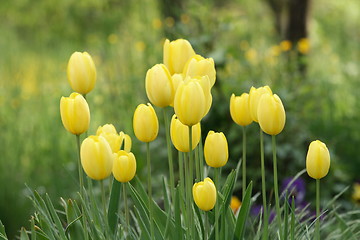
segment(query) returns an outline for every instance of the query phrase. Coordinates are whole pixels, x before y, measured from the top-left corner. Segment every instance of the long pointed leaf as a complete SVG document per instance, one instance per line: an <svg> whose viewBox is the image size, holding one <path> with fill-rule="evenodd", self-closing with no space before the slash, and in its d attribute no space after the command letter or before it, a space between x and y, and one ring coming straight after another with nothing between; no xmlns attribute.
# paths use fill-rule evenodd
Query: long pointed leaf
<svg viewBox="0 0 360 240"><path fill-rule="evenodd" d="M234 235L234 239L238 240L242 240L244 235L245 229L246 220L247 220L250 209L251 203L252 185L253 185L251 180L246 190L245 195L243 202L239 211L240 211L238 216L235 230Z"/></svg>

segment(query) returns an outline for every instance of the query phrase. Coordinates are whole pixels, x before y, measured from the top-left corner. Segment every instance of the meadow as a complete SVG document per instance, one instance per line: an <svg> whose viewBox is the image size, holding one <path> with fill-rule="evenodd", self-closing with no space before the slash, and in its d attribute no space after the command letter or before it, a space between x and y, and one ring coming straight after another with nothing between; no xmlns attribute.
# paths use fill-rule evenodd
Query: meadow
<svg viewBox="0 0 360 240"><path fill-rule="evenodd" d="M29 197L34 189L41 194L48 193L54 204L60 206L60 198L77 198L78 186L75 138L64 129L61 120L59 106L61 96L68 96L72 91L66 78L66 68L70 55L76 51L87 51L93 56L98 75L96 86L87 97L91 112L90 134L95 134L97 127L109 123L130 135L134 141L132 151L137 159L137 175L141 181L146 182L146 161L145 146L138 141L133 133L132 118L137 104L148 102L144 83L146 71L155 64L162 62L163 45L166 38L173 40L183 38L188 39L197 53L214 59L217 73L217 81L212 91L213 101L211 110L202 122L202 136L204 141L208 131L214 129L224 132L229 141L229 161L223 171L228 173L235 168L241 156L242 131L231 119L229 109L230 95L248 92L251 86L259 87L267 84L282 98L287 116L287 122L284 131L278 138L278 158L279 184L288 177L292 177L304 169L307 147L312 140L319 139L326 143L330 151L331 165L329 174L322 182L322 201L324 205L345 189L347 190L336 200L342 213L359 209L360 198L355 186L359 180L360 164L358 149L360 142L359 126L360 116L360 83L360 2L356 0L341 1L331 0L313 1L309 23L309 36L301 50L298 44L287 49L275 29L274 18L267 4L263 1L226 1L219 5L219 1L183 1L183 7L178 14L178 19L167 16L166 11L161 8L161 1L150 0L128 1L45 1L14 0L0 2L0 126L2 130L0 137L1 154L0 165L0 217L10 239L17 237L21 227L30 228L29 220L35 209ZM160 127L159 138L151 145L153 154L153 194L155 201L162 202L162 177L168 175L165 133L164 128ZM261 192L261 181L258 127L254 125L248 126L247 169L253 183L253 195ZM301 175L306 187L306 200L314 209L315 199L315 185L306 172ZM265 159L271 159L271 142L269 137L265 137ZM236 181L234 195L241 199L241 181ZM265 162L267 176L272 176L272 162ZM306 74L298 69L299 61L306 66ZM268 195L272 195L272 184L271 180L267 183ZM94 194L100 194L100 185L94 184ZM161 123L163 122L161 110L156 109ZM357 213L347 221L359 218ZM262 202L259 196L254 205ZM104 185L110 188L109 179ZM179 173L176 166L175 177Z"/></svg>

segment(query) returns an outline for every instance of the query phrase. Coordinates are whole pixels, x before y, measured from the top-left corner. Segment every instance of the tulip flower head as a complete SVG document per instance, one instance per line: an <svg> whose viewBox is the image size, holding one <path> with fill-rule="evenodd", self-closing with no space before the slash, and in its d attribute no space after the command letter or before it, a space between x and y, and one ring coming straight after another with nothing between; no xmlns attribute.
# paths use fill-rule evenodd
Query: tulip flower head
<svg viewBox="0 0 360 240"><path fill-rule="evenodd" d="M134 113L133 120L133 127L135 135L140 141L145 142L150 142L156 139L156 138L158 134L159 126L158 119L156 113L154 109L150 103L146 104L148 105L142 104L138 105Z"/></svg>
<svg viewBox="0 0 360 240"><path fill-rule="evenodd" d="M217 192L215 184L213 182L210 178L205 178L204 181L199 182L194 184L193 187L193 198L196 204L201 210L206 211L213 209L216 203L217 196Z"/></svg>
<svg viewBox="0 0 360 240"><path fill-rule="evenodd" d="M91 178L95 180L101 180L106 178L111 175L113 164L113 157L114 159L113 153L109 144L105 138L101 136L89 136L82 142L80 151L81 161L82 166L86 174Z"/></svg>
<svg viewBox="0 0 360 240"><path fill-rule="evenodd" d="M135 175L136 171L136 161L135 157L133 153L124 151L125 150L121 150L113 155L115 155L115 157L112 171L116 180L120 182L128 182L132 180Z"/></svg>
<svg viewBox="0 0 360 240"><path fill-rule="evenodd" d="M210 81L210 86L212 87L215 83L216 77L216 73L214 61L211 57L206 59L200 55L196 55L189 59L184 68L183 74L186 76L193 77L197 77L208 76L208 77Z"/></svg>
<svg viewBox="0 0 360 240"><path fill-rule="evenodd" d="M79 135L87 131L89 127L90 121L90 112L89 107L86 101L82 95L74 92L68 97L62 97L60 101L60 111L62 122L66 130L72 133L72 134Z"/></svg>
<svg viewBox="0 0 360 240"><path fill-rule="evenodd" d="M241 126L246 126L252 123L253 121L251 117L249 102L249 94L245 93L244 93L240 96L235 96L233 93L230 99L230 113L232 118L234 122Z"/></svg>
<svg viewBox="0 0 360 240"><path fill-rule="evenodd" d="M86 94L90 92L94 88L96 81L96 70L95 65L90 55L86 52L80 53L82 52L74 52L71 56L68 63L67 70L67 76L69 83L73 90L82 94Z"/></svg>
<svg viewBox="0 0 360 240"><path fill-rule="evenodd" d="M176 116L175 114L174 114L171 121L170 127L170 131L171 139L175 147L178 151L184 152L188 152L190 151L189 142L189 131L188 126L182 124ZM192 127L192 150L196 149L195 148L198 144L200 140L201 130L200 122L193 126Z"/></svg>
<svg viewBox="0 0 360 240"><path fill-rule="evenodd" d="M205 140L204 149L204 154L206 162L210 167L218 168L223 166L227 163L228 159L228 144L227 140L225 136L222 132L216 133L213 131L209 131L209 132Z"/></svg>
<svg viewBox="0 0 360 240"><path fill-rule="evenodd" d="M121 136L117 133L116 128L111 124L106 124L103 126L99 126L96 133L97 136L101 136L105 138L108 142L114 154L120 150L120 145L121 147L122 140Z"/></svg>
<svg viewBox="0 0 360 240"><path fill-rule="evenodd" d="M258 122L258 106L261 96L266 93L272 94L272 92L269 86L263 86L265 87L260 87L256 89L255 87L251 87L249 94L249 99L250 113L253 120L253 121Z"/></svg>
<svg viewBox="0 0 360 240"><path fill-rule="evenodd" d="M127 134L125 134L122 130L119 134L121 139L121 144L119 145L124 147L123 148L125 151L129 153L131 151L132 143L131 137Z"/></svg>
<svg viewBox="0 0 360 240"><path fill-rule="evenodd" d="M285 125L286 120L286 116L284 107L281 100L278 96L279 95L266 93L262 95L258 105L258 121L262 130L266 133L270 135L276 135L280 133L283 129Z"/></svg>
<svg viewBox="0 0 360 240"><path fill-rule="evenodd" d="M195 51L193 49L191 45L187 40L183 39L179 39L170 42L167 38L166 40L163 49L163 61L165 65L169 70L170 74L172 75L176 73L183 73L183 70L185 65L190 58L195 55Z"/></svg>
<svg viewBox="0 0 360 240"><path fill-rule="evenodd" d="M327 146L322 142L318 140L317 140L310 143L306 158L306 169L309 176L315 179L320 179L326 176L328 173L330 166L330 155Z"/></svg>
<svg viewBox="0 0 360 240"><path fill-rule="evenodd" d="M171 105L173 101L175 93L172 79L170 74L168 70L164 64L157 64L147 71L145 82L147 96L152 104L159 107L165 107Z"/></svg>

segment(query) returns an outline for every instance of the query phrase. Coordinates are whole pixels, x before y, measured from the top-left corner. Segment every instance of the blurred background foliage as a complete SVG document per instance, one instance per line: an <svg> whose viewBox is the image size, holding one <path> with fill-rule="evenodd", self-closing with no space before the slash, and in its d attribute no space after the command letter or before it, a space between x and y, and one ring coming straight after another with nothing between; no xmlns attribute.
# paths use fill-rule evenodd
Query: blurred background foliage
<svg viewBox="0 0 360 240"><path fill-rule="evenodd" d="M61 197L74 197L77 190L75 138L65 131L61 123L59 112L59 101L61 96L67 96L72 92L66 80L66 64L73 51L87 51L93 56L98 72L98 81L94 91L88 95L92 121L89 133L93 135L100 124L111 123L133 137L133 150L138 160L138 172L141 177L144 164L143 144L135 139L131 125L133 111L138 104L147 101L144 86L145 74L148 68L162 61L162 45L165 39L187 38L197 53L207 57L213 57L216 63L217 79L213 93L213 107L203 122L203 139L209 130L224 131L230 144L230 158L228 168L234 167L241 156L241 128L232 122L229 113L229 98L233 92L237 95L248 91L252 85L258 87L267 83L282 99L287 113L287 123L284 132L278 136L279 179L294 175L305 167L305 156L309 142L317 138L328 144L332 158L331 172L323 181L323 192L325 200L359 179L360 161L358 150L360 143L360 30L360 2L356 0L341 1L333 0L303 1L308 4L305 16L300 22L305 23L303 36L292 36L287 29L295 29L286 23L293 15L290 3L300 1L292 0L287 1L267 0L258 1L246 0L227 1L153 0L123 1L110 0L56 1L5 0L0 2L0 126L2 130L0 136L1 157L0 162L0 218L4 223L10 236L15 236L20 226L28 226L28 219L33 210L30 202L27 198L28 192L26 185L41 192L48 192L55 202ZM259 150L258 125L252 124L248 129L248 177L255 182L254 188L260 191ZM162 127L159 139L152 144L158 155L153 158L155 183L167 174L166 146ZM266 143L267 175L271 176L272 170L270 138L265 138ZM350 208L354 204L350 190L343 196L344 206ZM314 198L312 182L305 173L309 202ZM163 113L157 109L161 123ZM273 184L269 181L269 193Z"/></svg>

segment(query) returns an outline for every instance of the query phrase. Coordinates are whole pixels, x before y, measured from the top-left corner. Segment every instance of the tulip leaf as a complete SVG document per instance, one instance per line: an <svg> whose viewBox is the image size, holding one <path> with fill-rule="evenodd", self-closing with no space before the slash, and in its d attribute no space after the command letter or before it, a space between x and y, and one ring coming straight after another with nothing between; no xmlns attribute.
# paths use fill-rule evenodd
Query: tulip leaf
<svg viewBox="0 0 360 240"><path fill-rule="evenodd" d="M4 240L7 240L8 239L6 233L5 228L2 222L1 221L0 219L0 238Z"/></svg>
<svg viewBox="0 0 360 240"><path fill-rule="evenodd" d="M180 193L179 188L178 186L175 190L175 204L174 208L175 218L175 231L176 229L175 235L175 239L181 240L183 235L183 229L181 224L181 220L180 203Z"/></svg>
<svg viewBox="0 0 360 240"><path fill-rule="evenodd" d="M144 219L142 215L139 211L137 207L135 205L134 209L137 216L137 218L136 218L139 222L139 226L142 232L141 237L141 239L150 240L151 240L150 234L147 228L149 225L148 220L146 224L144 221ZM147 219L147 218L148 217L144 218Z"/></svg>
<svg viewBox="0 0 360 240"><path fill-rule="evenodd" d="M23 226L20 231L20 240L30 240L27 233L25 228Z"/></svg>
<svg viewBox="0 0 360 240"><path fill-rule="evenodd" d="M112 233L115 233L116 226L118 222L118 215L119 203L121 191L121 183L119 182L114 178L112 184L111 192L110 197L108 208L108 222L110 229Z"/></svg>
<svg viewBox="0 0 360 240"><path fill-rule="evenodd" d="M84 237L82 233L83 232L81 226L80 220L82 217L81 215L76 212L76 208L74 205L74 201L70 199L66 202L63 199L65 206L64 204L66 215L68 225L66 227L65 232L69 232L70 236L74 239L84 239Z"/></svg>
<svg viewBox="0 0 360 240"><path fill-rule="evenodd" d="M66 239L67 238L65 234L64 228L61 223L60 219L56 212L54 207L48 194L46 194L45 197L46 203L48 207L52 218L55 223L57 230L60 235L60 236L62 239Z"/></svg>
<svg viewBox="0 0 360 240"><path fill-rule="evenodd" d="M242 240L244 235L245 229L246 220L247 220L250 209L251 204L252 186L252 181L251 181L248 186L246 190L245 194L241 207L239 211L239 214L237 218L236 226L233 238L234 239L238 240Z"/></svg>

